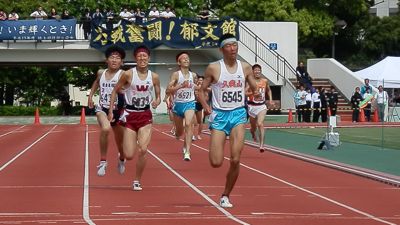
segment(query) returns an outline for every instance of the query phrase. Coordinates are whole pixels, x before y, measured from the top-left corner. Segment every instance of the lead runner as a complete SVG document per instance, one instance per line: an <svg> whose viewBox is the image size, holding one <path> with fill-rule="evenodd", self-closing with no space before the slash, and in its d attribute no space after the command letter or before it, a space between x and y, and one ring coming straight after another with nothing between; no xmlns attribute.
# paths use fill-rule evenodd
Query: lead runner
<svg viewBox="0 0 400 225"><path fill-rule="evenodd" d="M220 50L223 55L223 59L213 63L209 64L205 72L205 78L199 92L198 99L202 105L206 114L210 114L209 123L210 121L211 136L209 156L210 163L212 167L217 168L222 165L224 158L224 149L226 137L229 136L230 142L230 166L226 178L225 188L220 199L220 206L227 208L234 207L230 201L229 196L237 180L239 174L240 160L241 152L244 144L245 124L247 120L247 113L245 109L245 82L247 81L255 96L260 96L254 78L251 67L248 63L237 60L238 48L237 38L230 34L226 34L221 37L219 43ZM208 105L206 101L206 96L207 88L211 85L212 94L212 106Z"/></svg>

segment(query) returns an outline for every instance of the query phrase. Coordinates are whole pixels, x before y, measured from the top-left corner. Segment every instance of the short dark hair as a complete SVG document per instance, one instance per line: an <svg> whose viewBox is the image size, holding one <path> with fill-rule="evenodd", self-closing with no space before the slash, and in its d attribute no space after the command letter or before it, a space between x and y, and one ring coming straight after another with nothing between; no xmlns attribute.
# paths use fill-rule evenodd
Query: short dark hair
<svg viewBox="0 0 400 225"><path fill-rule="evenodd" d="M116 45L111 45L113 46L108 47L105 52L106 59L107 58L109 57L113 54L111 53L118 52L120 55L122 60L123 59L124 59L126 55L125 50L122 48Z"/></svg>
<svg viewBox="0 0 400 225"><path fill-rule="evenodd" d="M145 45L142 45L138 46L138 47L134 49L133 56L135 56L140 52L146 52L150 57L150 49Z"/></svg>
<svg viewBox="0 0 400 225"><path fill-rule="evenodd" d="M254 64L252 67L252 70L256 69L254 68L259 68L261 71L262 67L258 64Z"/></svg>
<svg viewBox="0 0 400 225"><path fill-rule="evenodd" d="M221 43L225 40L231 38L235 38L236 40L236 38L233 34L229 33L225 33L227 34L222 35L219 40L218 42L218 46L221 47Z"/></svg>

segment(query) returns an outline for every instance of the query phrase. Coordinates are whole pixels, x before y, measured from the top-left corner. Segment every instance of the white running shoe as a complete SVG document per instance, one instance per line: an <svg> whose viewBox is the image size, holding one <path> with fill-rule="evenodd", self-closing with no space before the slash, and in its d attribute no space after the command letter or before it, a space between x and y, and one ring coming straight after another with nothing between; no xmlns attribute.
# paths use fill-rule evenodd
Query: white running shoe
<svg viewBox="0 0 400 225"><path fill-rule="evenodd" d="M107 162L105 161L100 161L99 165L97 166L98 172L97 170L97 175L101 177L105 175L107 166Z"/></svg>
<svg viewBox="0 0 400 225"><path fill-rule="evenodd" d="M196 141L197 140L195 135L192 136L192 141Z"/></svg>
<svg viewBox="0 0 400 225"><path fill-rule="evenodd" d="M222 196L220 200L220 206L224 208L232 208L233 206L230 202L228 197L226 196Z"/></svg>
<svg viewBox="0 0 400 225"><path fill-rule="evenodd" d="M133 184L133 190L136 191L141 191L142 189L141 185L139 181L134 181Z"/></svg>
<svg viewBox="0 0 400 225"><path fill-rule="evenodd" d="M125 164L126 160L124 159L122 162L118 157L118 171L121 175L124 174L125 170Z"/></svg>
<svg viewBox="0 0 400 225"><path fill-rule="evenodd" d="M190 153L187 151L185 151L184 156L184 160L187 161L191 161Z"/></svg>

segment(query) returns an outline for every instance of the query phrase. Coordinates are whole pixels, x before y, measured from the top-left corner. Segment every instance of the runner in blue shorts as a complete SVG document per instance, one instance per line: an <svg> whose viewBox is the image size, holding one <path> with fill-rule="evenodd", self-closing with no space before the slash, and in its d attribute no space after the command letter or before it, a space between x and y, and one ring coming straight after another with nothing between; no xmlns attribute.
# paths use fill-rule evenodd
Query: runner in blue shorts
<svg viewBox="0 0 400 225"><path fill-rule="evenodd" d="M184 142L182 151L183 153L183 159L186 161L191 161L191 156L190 149L192 140L193 132L193 119L195 111L195 84L194 82L197 75L189 70L190 62L189 54L186 52L181 52L176 56L176 60L180 69L172 73L170 81L167 92L174 95L174 105L173 109L175 126L176 130L175 134L178 139L184 132Z"/></svg>
<svg viewBox="0 0 400 225"><path fill-rule="evenodd" d="M247 63L237 60L238 46L237 40L231 33L221 36L219 46L223 55L223 59L210 64L205 71L205 78L199 92L199 101L202 105L206 114L210 114L211 141L209 155L211 166L216 168L222 165L224 158L224 149L226 138L229 135L230 149L230 166L226 177L225 188L220 199L220 206L227 208L234 207L228 198L235 184L239 174L240 158L244 143L245 125L247 119L246 110L244 109L245 103L245 83L248 83L255 96L259 95L255 80L252 71L251 66ZM206 99L207 88L211 85L212 94L211 106L207 104Z"/></svg>

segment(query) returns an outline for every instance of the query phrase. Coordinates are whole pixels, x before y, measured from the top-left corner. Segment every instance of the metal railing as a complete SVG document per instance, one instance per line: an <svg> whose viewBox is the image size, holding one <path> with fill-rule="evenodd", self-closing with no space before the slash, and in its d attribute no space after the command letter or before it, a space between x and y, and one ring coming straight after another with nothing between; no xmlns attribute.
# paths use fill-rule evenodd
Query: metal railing
<svg viewBox="0 0 400 225"><path fill-rule="evenodd" d="M256 62L259 60L265 63L269 68L275 72L278 80L283 79L283 84L285 87L287 83L295 90L294 86L289 80L289 76L286 75L290 74L295 77L296 71L284 57L274 50L271 50L269 45L247 27L241 22L239 22L239 26L240 40L239 40L250 52L254 53L255 61Z"/></svg>

